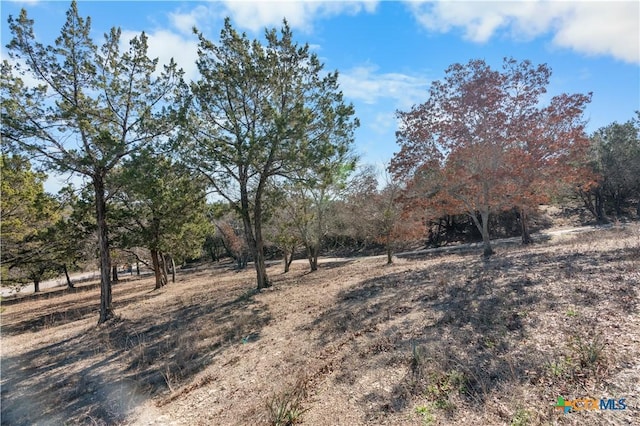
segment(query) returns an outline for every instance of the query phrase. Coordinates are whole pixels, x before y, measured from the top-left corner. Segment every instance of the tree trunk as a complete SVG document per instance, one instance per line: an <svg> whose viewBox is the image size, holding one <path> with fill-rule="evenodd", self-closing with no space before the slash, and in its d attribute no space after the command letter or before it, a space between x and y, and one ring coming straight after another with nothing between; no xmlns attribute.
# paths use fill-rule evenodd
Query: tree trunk
<svg viewBox="0 0 640 426"><path fill-rule="evenodd" d="M637 204L636 215L637 213L638 218L640 218L640 199Z"/></svg>
<svg viewBox="0 0 640 426"><path fill-rule="evenodd" d="M391 239L389 235L387 237L386 245L387 261L387 265L389 265L393 264L393 252L392 248Z"/></svg>
<svg viewBox="0 0 640 426"><path fill-rule="evenodd" d="M312 272L317 271L318 267L318 254L319 250L317 246L314 246L310 244L306 244L307 254L308 259L310 266L310 271Z"/></svg>
<svg viewBox="0 0 640 426"><path fill-rule="evenodd" d="M106 218L106 205L103 175L97 174L93 176L93 183L95 192L96 212L98 235L98 239L100 262L101 280L100 311L99 324L102 324L115 316L112 306L112 293L110 277L110 267L111 263L109 242L108 237L108 228Z"/></svg>
<svg viewBox="0 0 640 426"><path fill-rule="evenodd" d="M604 197L601 187L597 187L588 191L578 191L581 197L585 206L595 217L598 224L603 224L608 222L607 218L604 211Z"/></svg>
<svg viewBox="0 0 640 426"><path fill-rule="evenodd" d="M168 284L168 266L165 254L161 252L160 251L159 256L161 266L161 270L163 278L163 286L167 284Z"/></svg>
<svg viewBox="0 0 640 426"><path fill-rule="evenodd" d="M254 265L256 270L257 278L257 289L261 289L271 287L271 283L268 277L266 270L266 265L264 255L262 251L262 244L259 246L254 248Z"/></svg>
<svg viewBox="0 0 640 426"><path fill-rule="evenodd" d="M150 250L152 261L152 265L155 277L155 289L160 289L164 285L160 262L160 256L158 250Z"/></svg>
<svg viewBox="0 0 640 426"><path fill-rule="evenodd" d="M255 262L258 281L258 289L266 288L271 287L271 283L268 277L266 269L266 261L264 253L264 243L262 238L261 227L259 223L255 223L256 231L256 251L254 259L254 264Z"/></svg>
<svg viewBox="0 0 640 426"><path fill-rule="evenodd" d="M34 287L34 293L38 293L40 290L39 283L40 285L40 280L39 278L35 278L33 279Z"/></svg>
<svg viewBox="0 0 640 426"><path fill-rule="evenodd" d="M470 216L477 228L481 233L483 240L483 254L486 258L490 256L494 253L491 246L488 226L489 220L489 212L485 210L480 212L482 224L478 219L477 214L470 214Z"/></svg>
<svg viewBox="0 0 640 426"><path fill-rule="evenodd" d="M63 264L63 269L66 279L68 287L72 289L75 288L74 285L71 280L69 275L66 263Z"/></svg>
<svg viewBox="0 0 640 426"><path fill-rule="evenodd" d="M490 243L489 226L489 211L484 211L486 212L482 212L482 228L483 248L484 246L483 255L486 257L490 256L494 253Z"/></svg>
<svg viewBox="0 0 640 426"><path fill-rule="evenodd" d="M525 207L520 207L520 217L522 236L522 244L527 245L533 242L530 235L528 224L528 215Z"/></svg>
<svg viewBox="0 0 640 426"><path fill-rule="evenodd" d="M287 249L284 249L284 257L283 261L284 265L284 273L285 273L289 272L290 268L290 263L289 259L293 257L293 256L292 252L290 255Z"/></svg>
<svg viewBox="0 0 640 426"><path fill-rule="evenodd" d="M616 214L618 218L623 215L622 214L622 207L623 201L622 190L617 190L619 191L615 191L614 198L614 203Z"/></svg>
<svg viewBox="0 0 640 426"><path fill-rule="evenodd" d="M288 259L285 254L285 272L288 272L292 263L294 258L295 246L296 245L292 246L290 250L288 250L289 254Z"/></svg>
<svg viewBox="0 0 640 426"><path fill-rule="evenodd" d="M171 263L171 269L172 279L172 283L175 283L176 281L176 270L174 258L171 256L169 256Z"/></svg>
<svg viewBox="0 0 640 426"><path fill-rule="evenodd" d="M607 218L604 211L604 197L601 190L598 190L595 195L595 210L597 222L600 224L604 224L608 222Z"/></svg>
<svg viewBox="0 0 640 426"><path fill-rule="evenodd" d="M138 261L136 261L136 275L139 276L140 276L140 266Z"/></svg>
<svg viewBox="0 0 640 426"><path fill-rule="evenodd" d="M241 194L241 212L245 234L246 242L249 246L250 252L253 258L257 277L257 290L270 287L271 283L267 274L264 253L264 244L262 234L261 222L262 218L261 203L261 199L264 186L263 182L259 182L255 195L254 201L253 224L249 206L249 198L246 181L246 173L240 172L241 182L240 188Z"/></svg>
<svg viewBox="0 0 640 426"><path fill-rule="evenodd" d="M111 269L112 271L112 282L115 283L119 281L118 274L118 268L117 270L118 265L117 264L113 264Z"/></svg>

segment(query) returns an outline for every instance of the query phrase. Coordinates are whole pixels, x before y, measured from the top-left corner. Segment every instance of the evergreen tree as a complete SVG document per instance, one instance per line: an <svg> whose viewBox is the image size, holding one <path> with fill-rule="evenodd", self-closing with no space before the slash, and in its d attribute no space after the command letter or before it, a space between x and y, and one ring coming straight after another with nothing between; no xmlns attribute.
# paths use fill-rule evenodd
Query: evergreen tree
<svg viewBox="0 0 640 426"><path fill-rule="evenodd" d="M126 51L120 51L121 30L115 27L105 36L103 44L99 48L90 37L91 19L80 17L75 0L67 12L66 21L53 45L46 46L37 40L34 33L34 23L23 8L18 18L9 17L9 27L13 37L7 47L9 55L17 65L12 67L6 60L2 67L2 98L11 100L3 103L2 136L43 161L47 168L60 173L74 173L86 177L93 187L101 274L101 299L99 324L114 316L111 300L109 224L107 204L110 197L105 184L109 175L125 158L143 147L161 140L172 132L175 126L170 106L172 97L181 80L181 74L173 62L156 75L157 61L148 57L147 36L143 33L131 40ZM36 87L26 87L20 77L27 74L43 84Z"/></svg>
<svg viewBox="0 0 640 426"><path fill-rule="evenodd" d="M250 41L245 34L236 33L227 18L218 43L211 42L200 33L198 68L202 77L191 86L193 101L188 130L181 144L186 163L191 164L207 177L211 186L221 196L226 199L242 219L245 237L256 268L258 289L270 286L265 264L263 231L265 191L269 185L277 185L325 158L330 158L353 142L353 132L358 123L353 117L353 107L344 103L337 82L337 73L323 73L323 66L315 54L310 53L308 45L300 46L294 42L292 32L285 21L279 33L274 29L265 32L266 45L256 40Z"/></svg>
<svg viewBox="0 0 640 426"><path fill-rule="evenodd" d="M44 191L45 174L31 171L30 162L22 156L2 153L0 167L2 178L0 182L2 198L0 203L1 231L1 278L3 285L12 285L19 288L28 282L33 282L35 292L39 292L39 285L42 280L53 276L57 269L55 241L50 238L50 230L59 218L59 205L54 197Z"/></svg>
<svg viewBox="0 0 640 426"><path fill-rule="evenodd" d="M120 189L114 200L118 218L119 232L118 244L125 249L137 247L143 247L149 250L156 279L156 289L167 284L167 263L176 257L180 259L194 255L199 255L207 234L211 232L211 227L206 216L207 209L204 182L184 167L161 154L154 154L150 149L143 149L124 164L114 180Z"/></svg>

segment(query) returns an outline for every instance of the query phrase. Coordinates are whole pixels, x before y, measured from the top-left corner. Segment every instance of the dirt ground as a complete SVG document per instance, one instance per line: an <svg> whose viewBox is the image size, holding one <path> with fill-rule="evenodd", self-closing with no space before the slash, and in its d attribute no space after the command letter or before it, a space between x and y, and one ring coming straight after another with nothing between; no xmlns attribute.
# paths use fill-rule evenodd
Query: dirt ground
<svg viewBox="0 0 640 426"><path fill-rule="evenodd" d="M259 293L254 291L254 270L234 271L231 264L204 265L180 272L176 283L154 292L151 279L135 279L114 285L114 307L119 319L97 327L98 289L73 293L63 292L2 307L1 424L14 425L111 424L142 425L241 425L298 423L312 425L597 425L640 425L640 227L635 224L560 236L526 247L515 245L496 246L496 256L483 260L478 249L426 253L398 258L388 267L383 257L322 260L319 272L308 273L306 263L297 261L287 275L277 263L268 269L275 286ZM567 401L579 398L614 399L624 398L625 410L583 410L566 413L554 407L560 395Z"/></svg>

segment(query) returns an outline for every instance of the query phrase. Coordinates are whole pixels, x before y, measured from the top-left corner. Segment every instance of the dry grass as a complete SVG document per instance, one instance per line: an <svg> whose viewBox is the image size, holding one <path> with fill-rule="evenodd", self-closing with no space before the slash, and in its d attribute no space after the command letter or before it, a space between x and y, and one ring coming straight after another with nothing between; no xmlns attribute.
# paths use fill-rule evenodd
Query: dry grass
<svg viewBox="0 0 640 426"><path fill-rule="evenodd" d="M153 292L151 279L119 283L113 290L118 320L96 328L98 293L90 291L9 305L2 314L2 421L11 424L280 424L347 425L394 424L437 425L638 424L640 393L640 315L640 231L637 225L563 236L529 247L498 247L496 256L485 260L477 252L430 253L385 266L382 258L326 260L317 273L307 274L305 263L295 263L289 275L270 268L275 287L259 293L253 292L253 271L235 272L223 265L182 274L178 283ZM628 410L563 414L553 407L558 396L567 398L594 397L627 398Z"/></svg>

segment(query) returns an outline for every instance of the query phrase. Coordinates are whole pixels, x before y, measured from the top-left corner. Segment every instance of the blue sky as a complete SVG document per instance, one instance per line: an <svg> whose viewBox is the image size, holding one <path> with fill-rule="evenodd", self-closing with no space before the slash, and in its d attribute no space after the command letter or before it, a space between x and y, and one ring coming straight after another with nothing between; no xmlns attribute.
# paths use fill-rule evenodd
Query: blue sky
<svg viewBox="0 0 640 426"><path fill-rule="evenodd" d="M442 2L420 1L401 2L383 1L291 1L255 2L238 0L206 2L184 1L79 1L80 15L92 17L94 41L100 42L104 33L112 26L120 26L126 39L144 30L150 37L150 54L168 62L172 55L189 77L197 77L195 66L197 40L190 32L194 25L216 42L225 15L230 16L235 27L253 37L261 37L265 27L277 27L286 16L299 43L308 43L324 62L327 70L338 70L345 98L354 104L362 126L357 132L355 149L364 163L381 164L388 162L395 151L396 110L407 110L414 104L426 101L430 82L442 78L448 65L479 58L498 68L504 56L531 60L534 64L547 63L553 71L548 94L593 92L593 100L586 112L589 133L614 121L625 122L640 108L640 1L454 1ZM1 1L2 57L6 58L5 46L10 40L7 19L10 14L17 16L23 6L34 21L36 36L44 43L52 43L63 23L70 1Z"/></svg>

